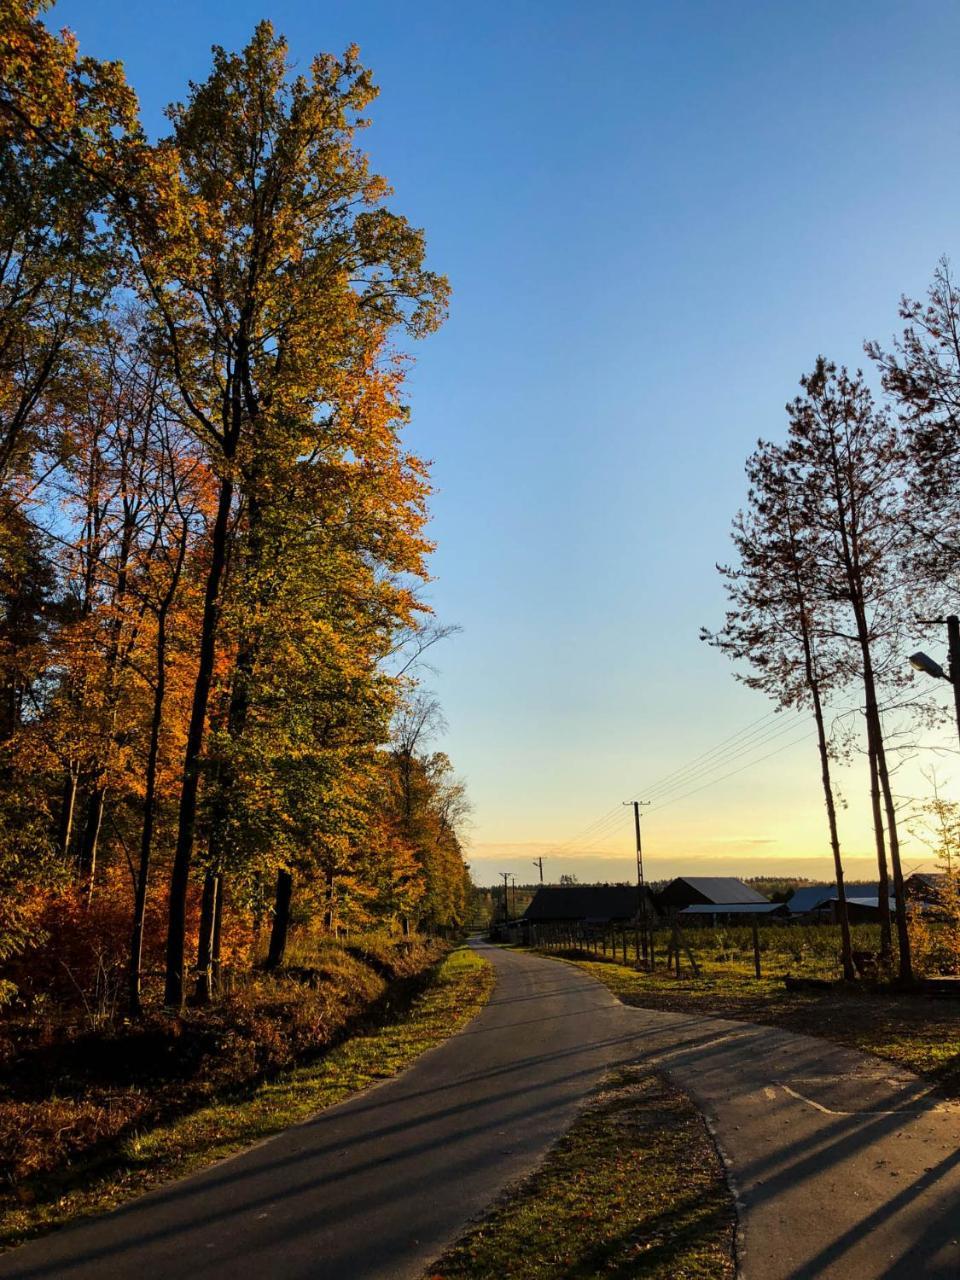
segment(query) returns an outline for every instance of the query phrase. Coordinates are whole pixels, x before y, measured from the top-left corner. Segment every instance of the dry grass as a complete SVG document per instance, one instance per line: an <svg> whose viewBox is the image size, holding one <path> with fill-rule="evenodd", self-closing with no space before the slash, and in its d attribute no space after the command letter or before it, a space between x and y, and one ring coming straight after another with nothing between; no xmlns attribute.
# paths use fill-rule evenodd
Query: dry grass
<svg viewBox="0 0 960 1280"><path fill-rule="evenodd" d="M701 951L698 955L702 974L695 978L685 961L681 978L662 968L651 974L620 963L577 957L574 962L608 986L625 1003L641 1007L724 1017L773 1026L820 1037L884 1057L935 1080L945 1092L960 1096L960 1006L954 1001L876 987L839 985L817 990L792 991L785 988L782 968L757 980L751 967L742 962L713 960Z"/></svg>
<svg viewBox="0 0 960 1280"><path fill-rule="evenodd" d="M385 980L351 956L325 957L342 979L352 976L358 983L348 999L339 985L317 979L315 988L288 975L277 980L275 993L243 993L251 1012L246 1026L227 1010L213 1014L231 1024L216 1031L202 1054L177 1056L179 1084L166 1063L160 1080L112 1085L104 1079L75 1081L71 1094L69 1076L57 1081L62 1096L53 1096L48 1082L42 1096L0 1104L8 1148L17 1142L12 1126L18 1115L23 1125L16 1156L27 1167L0 1199L0 1243L9 1245L75 1218L104 1211L161 1182L190 1172L282 1129L407 1066L414 1058L464 1025L486 1001L493 984L492 969L474 953L461 948L436 965L424 949L422 972L387 989ZM353 1018L353 1032L344 1040L348 1017L335 1011L335 989ZM339 1047L323 1051L339 1035ZM183 1075L193 1059L194 1075ZM265 1071L262 1062L281 1063Z"/></svg>
<svg viewBox="0 0 960 1280"><path fill-rule="evenodd" d="M583 1280L600 1276L628 1280L726 1280L733 1275L734 1209L720 1161L697 1110L685 1095L656 1076L635 1068L619 1071L601 1087L593 1101L532 1177L512 1190L429 1271L430 1280Z"/></svg>

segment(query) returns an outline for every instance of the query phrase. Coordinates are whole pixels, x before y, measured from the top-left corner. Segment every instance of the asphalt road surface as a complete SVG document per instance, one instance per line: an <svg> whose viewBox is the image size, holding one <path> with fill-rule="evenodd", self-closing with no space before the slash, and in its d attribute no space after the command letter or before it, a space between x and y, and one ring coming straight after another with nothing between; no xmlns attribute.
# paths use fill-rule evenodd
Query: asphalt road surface
<svg viewBox="0 0 960 1280"><path fill-rule="evenodd" d="M36 1280L162 1280L175 1277L243 1280L414 1280L506 1184L530 1170L571 1122L584 1097L609 1068L636 1061L667 1072L698 1101L716 1135L739 1203L739 1267L746 1280L960 1278L960 1106L937 1101L921 1082L881 1061L816 1040L750 1024L627 1008L586 974L568 965L521 953L484 948L498 969L498 986L488 1006L465 1030L422 1057L404 1074L205 1172L161 1189L105 1217L54 1234L0 1257L0 1276Z"/></svg>

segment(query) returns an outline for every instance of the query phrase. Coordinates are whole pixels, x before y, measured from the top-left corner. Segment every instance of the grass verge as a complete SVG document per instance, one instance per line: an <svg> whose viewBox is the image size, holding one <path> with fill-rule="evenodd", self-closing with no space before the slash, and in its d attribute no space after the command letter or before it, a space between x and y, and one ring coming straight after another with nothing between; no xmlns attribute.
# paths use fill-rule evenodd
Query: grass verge
<svg viewBox="0 0 960 1280"><path fill-rule="evenodd" d="M726 1280L733 1275L734 1208L719 1158L697 1109L685 1094L641 1068L621 1069L603 1084L594 1099L534 1175L503 1197L427 1274L431 1280L583 1280L600 1276L636 1280Z"/></svg>
<svg viewBox="0 0 960 1280"><path fill-rule="evenodd" d="M21 1202L0 1215L0 1247L7 1247L78 1218L104 1212L164 1182L197 1170L301 1121L378 1081L397 1074L423 1053L466 1025L485 1004L495 983L492 967L472 950L461 948L450 953L433 971L429 984L403 1013L348 1038L332 1051L254 1086L228 1091L175 1120L126 1137L115 1148L86 1161L78 1160L65 1170L28 1179L16 1190Z"/></svg>
<svg viewBox="0 0 960 1280"><path fill-rule="evenodd" d="M736 965L704 966L699 978L686 971L679 979L664 968L651 974L611 961L593 960L571 955L566 957L610 988L624 1003L640 1007L732 1018L816 1036L886 1058L934 1080L945 1093L960 1097L960 1019L956 1002L919 995L840 986L819 990L788 991L781 975L758 978Z"/></svg>

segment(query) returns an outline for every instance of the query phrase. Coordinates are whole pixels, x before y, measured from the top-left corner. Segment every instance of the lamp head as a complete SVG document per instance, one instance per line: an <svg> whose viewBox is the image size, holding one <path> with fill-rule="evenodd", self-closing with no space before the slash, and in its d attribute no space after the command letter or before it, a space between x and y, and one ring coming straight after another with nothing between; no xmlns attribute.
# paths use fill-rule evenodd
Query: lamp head
<svg viewBox="0 0 960 1280"><path fill-rule="evenodd" d="M911 666L935 678L948 679L943 667L922 651L919 651L908 658Z"/></svg>

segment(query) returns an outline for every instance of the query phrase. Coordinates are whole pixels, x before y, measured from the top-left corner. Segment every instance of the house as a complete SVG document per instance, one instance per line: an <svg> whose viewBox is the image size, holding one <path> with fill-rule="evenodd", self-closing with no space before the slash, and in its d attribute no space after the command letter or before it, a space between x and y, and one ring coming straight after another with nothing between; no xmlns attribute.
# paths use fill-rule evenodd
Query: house
<svg viewBox="0 0 960 1280"><path fill-rule="evenodd" d="M795 889L787 901L787 906L792 917L809 916L813 919L819 913L826 919L830 917L831 910L828 904L837 898L837 888L835 884L819 884ZM855 898L876 898L878 894L878 886L876 882L845 882L845 895L848 899Z"/></svg>
<svg viewBox="0 0 960 1280"><path fill-rule="evenodd" d="M527 924L547 924L578 923L604 925L631 922L637 917L639 901L638 888L634 885L576 885L572 886L540 886L521 918ZM651 917L656 915L653 897L649 890L644 889L646 908Z"/></svg>
<svg viewBox="0 0 960 1280"><path fill-rule="evenodd" d="M946 874L942 873L915 873L909 876L904 882L904 890L906 901L910 904L926 908L938 908L942 906L942 894L948 878Z"/></svg>
<svg viewBox="0 0 960 1280"><path fill-rule="evenodd" d="M657 902L662 911L679 912L690 906L699 905L714 906L732 904L769 904L767 899L735 877L678 877L666 886L657 896Z"/></svg>
<svg viewBox="0 0 960 1280"><path fill-rule="evenodd" d="M851 924L876 923L881 920L880 899L876 893L864 896L856 896L846 893L847 918ZM821 920L831 923L839 923L839 899L835 894L822 902L814 913L807 913L810 921ZM892 896L888 899L891 918L896 915L896 899Z"/></svg>
<svg viewBox="0 0 960 1280"><path fill-rule="evenodd" d="M749 923L758 918L776 921L789 919L789 911L786 904L763 901L757 902L714 904L694 904L679 911L678 918L684 923L724 924Z"/></svg>

